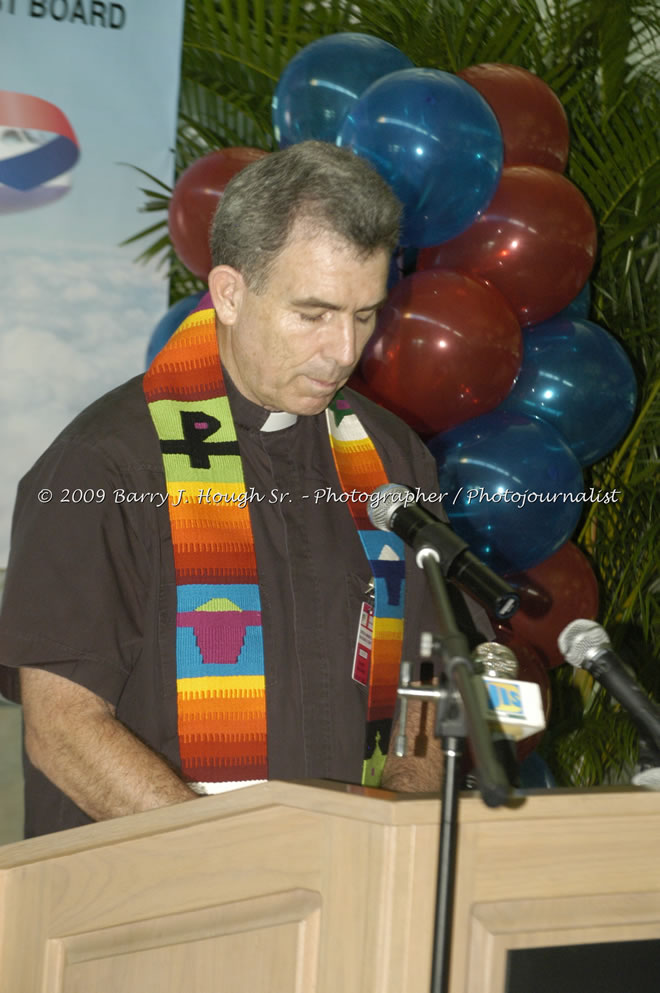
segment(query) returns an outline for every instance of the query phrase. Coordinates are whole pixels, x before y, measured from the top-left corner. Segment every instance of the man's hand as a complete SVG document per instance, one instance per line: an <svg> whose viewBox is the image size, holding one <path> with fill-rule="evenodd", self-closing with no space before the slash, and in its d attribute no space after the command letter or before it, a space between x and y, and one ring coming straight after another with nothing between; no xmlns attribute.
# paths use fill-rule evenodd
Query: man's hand
<svg viewBox="0 0 660 993"><path fill-rule="evenodd" d="M194 799L196 795L166 762L139 740L116 719L113 707L97 695L65 678L46 670L21 668L21 688L24 714L26 751L32 763L89 816L96 820L111 818Z"/></svg>
<svg viewBox="0 0 660 993"><path fill-rule="evenodd" d="M382 788L398 792L428 793L441 791L444 763L441 741L434 736L436 706L434 702L411 699L408 703L408 712L406 724L406 732L408 743L407 755L401 759L394 755L394 743L398 733L399 723L398 718L393 728L381 783Z"/></svg>

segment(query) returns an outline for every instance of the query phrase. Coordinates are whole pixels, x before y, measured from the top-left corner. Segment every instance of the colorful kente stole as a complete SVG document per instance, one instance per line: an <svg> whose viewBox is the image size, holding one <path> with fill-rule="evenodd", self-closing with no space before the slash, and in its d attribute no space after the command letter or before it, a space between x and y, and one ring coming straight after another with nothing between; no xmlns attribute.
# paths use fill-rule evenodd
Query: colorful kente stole
<svg viewBox="0 0 660 993"><path fill-rule="evenodd" d="M267 735L264 657L257 565L241 458L219 358L214 309L199 309L191 314L156 357L144 377L144 391L161 447L167 489L177 587L177 688L179 741L183 773L190 779L207 783L267 779ZM378 786L395 703L403 630L405 551L397 536L372 528L364 497L387 480L381 460L355 414L339 392L326 414L330 442L342 490L353 497L347 501L372 570L375 592L372 657L369 672L366 739L363 782Z"/></svg>

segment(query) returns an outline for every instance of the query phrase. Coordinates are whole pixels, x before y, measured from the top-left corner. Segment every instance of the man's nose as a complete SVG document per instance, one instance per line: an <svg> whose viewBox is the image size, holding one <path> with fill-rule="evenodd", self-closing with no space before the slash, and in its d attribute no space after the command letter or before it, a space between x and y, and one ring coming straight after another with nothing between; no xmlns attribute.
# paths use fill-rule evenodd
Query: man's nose
<svg viewBox="0 0 660 993"><path fill-rule="evenodd" d="M354 365L358 357L356 331L353 315L349 314L338 313L329 334L324 351L326 357L332 358L337 364L346 367Z"/></svg>

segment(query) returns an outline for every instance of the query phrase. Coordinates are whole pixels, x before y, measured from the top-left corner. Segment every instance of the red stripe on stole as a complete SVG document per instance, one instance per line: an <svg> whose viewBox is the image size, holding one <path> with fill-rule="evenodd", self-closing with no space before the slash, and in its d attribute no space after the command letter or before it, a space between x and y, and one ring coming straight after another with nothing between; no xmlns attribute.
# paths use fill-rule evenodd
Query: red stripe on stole
<svg viewBox="0 0 660 993"><path fill-rule="evenodd" d="M245 582L257 582L257 564L250 523L249 510L232 505L221 505L223 513L218 513L218 506L201 504L193 506L197 516L192 516L191 505L182 504L171 509L171 526L175 566L178 581L190 583L200 580L206 575L209 581L225 577L224 582L240 581Z"/></svg>
<svg viewBox="0 0 660 993"><path fill-rule="evenodd" d="M184 769L189 775L194 769L201 779L200 767L206 767L212 770L239 769L247 770L256 767L263 769L263 774L256 772L245 772L239 776L212 775L211 780L266 778L267 760L267 743L265 733L261 740L256 740L251 736L243 735L240 740L232 741L223 736L211 739L205 735L203 740L188 741L184 738L180 738L180 752Z"/></svg>
<svg viewBox="0 0 660 993"><path fill-rule="evenodd" d="M180 395L179 391L166 384L163 376L163 380L154 380L153 389L146 394L148 403L164 400L181 401L187 402L194 401L204 402L210 399L216 399L219 395L219 384L201 382L192 389L186 389L185 395Z"/></svg>
<svg viewBox="0 0 660 993"><path fill-rule="evenodd" d="M368 698L368 720L392 717L396 700L400 666L401 644L400 638L382 637L377 640L378 648L377 664L372 666Z"/></svg>
<svg viewBox="0 0 660 993"><path fill-rule="evenodd" d="M163 351L155 358L143 379L143 386L148 403L164 399L188 401L209 399L226 395L218 358L215 325L215 315L212 309L191 314L168 342Z"/></svg>
<svg viewBox="0 0 660 993"><path fill-rule="evenodd" d="M203 499L200 503L196 502L196 493L209 487L203 483L184 484L190 494L191 503L182 502L170 508L172 530L178 534L205 529L216 531L220 535L227 535L226 541L251 540L252 536L249 512L248 507L240 508L234 503L222 501L206 503ZM220 486L211 484L211 489L215 492L223 492Z"/></svg>
<svg viewBox="0 0 660 993"><path fill-rule="evenodd" d="M378 486L388 481L377 453L372 451L353 453L336 449L334 453L345 492L370 493ZM356 498L350 501L350 509L358 530L368 530L372 528L368 515L369 504Z"/></svg>
<svg viewBox="0 0 660 993"><path fill-rule="evenodd" d="M246 759L233 765L224 762L219 756L209 761L200 756L193 764L192 760L182 761L184 774L190 779L205 782L239 782L247 780L264 780L268 778L268 772L267 761L259 757L253 761Z"/></svg>
<svg viewBox="0 0 660 993"><path fill-rule="evenodd" d="M382 686L380 687L373 687L371 698L367 708L367 720L386 719L392 719L397 697L397 686Z"/></svg>
<svg viewBox="0 0 660 993"><path fill-rule="evenodd" d="M348 491L355 489L361 492L371 492L375 486L388 481L376 452L376 458L368 457L359 457L359 462L355 464L351 455L345 452L335 452L338 456L337 461L341 467L341 477L344 483L344 489Z"/></svg>
<svg viewBox="0 0 660 993"><path fill-rule="evenodd" d="M238 781L244 779L267 779L267 747L265 694L263 690L239 694L234 691L224 693L220 690L203 694L178 693L178 730L182 765L186 774L198 779Z"/></svg>
<svg viewBox="0 0 660 993"><path fill-rule="evenodd" d="M175 567L177 583L184 585L192 585L214 583L256 583L258 578L253 564L253 558L244 561L238 560L230 568L222 554L217 552L210 568L207 559L200 555L196 557L192 555L183 557ZM204 568L200 567L200 560L204 560Z"/></svg>

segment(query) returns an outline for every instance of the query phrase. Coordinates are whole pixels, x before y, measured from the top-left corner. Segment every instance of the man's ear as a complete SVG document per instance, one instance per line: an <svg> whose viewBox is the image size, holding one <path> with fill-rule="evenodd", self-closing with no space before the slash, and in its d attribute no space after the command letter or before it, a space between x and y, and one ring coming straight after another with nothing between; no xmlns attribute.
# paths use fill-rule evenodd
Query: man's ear
<svg viewBox="0 0 660 993"><path fill-rule="evenodd" d="M218 265L211 270L208 277L208 287L218 319L223 326L230 327L236 323L246 288L242 275L235 269L227 265Z"/></svg>

